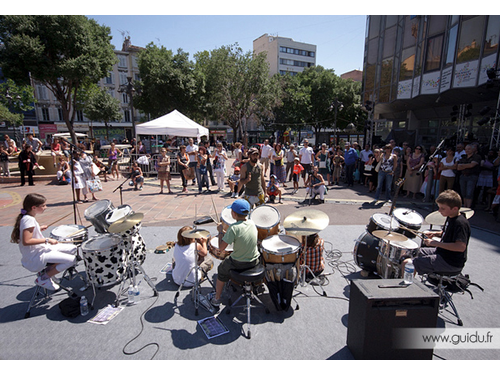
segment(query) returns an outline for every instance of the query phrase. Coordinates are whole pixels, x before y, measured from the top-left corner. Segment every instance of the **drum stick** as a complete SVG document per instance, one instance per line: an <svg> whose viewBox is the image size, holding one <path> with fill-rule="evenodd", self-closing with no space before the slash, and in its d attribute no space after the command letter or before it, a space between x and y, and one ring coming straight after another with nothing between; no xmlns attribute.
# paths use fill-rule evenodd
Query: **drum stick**
<svg viewBox="0 0 500 375"><path fill-rule="evenodd" d="M400 224L400 228L401 226L402 228L411 232L420 238L420 239L424 240L427 238L419 234L423 232L419 232L406 227L405 226Z"/></svg>
<svg viewBox="0 0 500 375"><path fill-rule="evenodd" d="M90 225L85 227L75 232L70 234L68 237L71 237L76 235L91 227L92 225L92 224Z"/></svg>
<svg viewBox="0 0 500 375"><path fill-rule="evenodd" d="M213 203L214 212L217 218L219 218L219 214L218 216L217 209L213 198L211 195L212 205ZM213 220L218 224L220 223L219 219L217 220Z"/></svg>
<svg viewBox="0 0 500 375"><path fill-rule="evenodd" d="M70 213L62 217L51 223L46 226L49 227L53 225L67 217L73 214L71 211Z"/></svg>

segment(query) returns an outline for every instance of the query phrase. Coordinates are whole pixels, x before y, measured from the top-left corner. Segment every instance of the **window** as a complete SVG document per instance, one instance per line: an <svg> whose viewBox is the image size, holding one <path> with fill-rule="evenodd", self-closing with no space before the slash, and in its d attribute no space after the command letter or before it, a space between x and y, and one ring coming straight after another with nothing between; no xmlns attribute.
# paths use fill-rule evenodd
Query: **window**
<svg viewBox="0 0 500 375"><path fill-rule="evenodd" d="M38 95L38 99L41 100L49 100L46 87L41 85L38 85L37 87Z"/></svg>
<svg viewBox="0 0 500 375"><path fill-rule="evenodd" d="M77 109L76 114L77 121L81 122L84 121L83 111L82 110L78 110Z"/></svg>
<svg viewBox="0 0 500 375"><path fill-rule="evenodd" d="M447 50L446 55L444 68L448 67L452 65L454 60L455 50L457 40L458 26L457 24L450 29L448 36Z"/></svg>
<svg viewBox="0 0 500 375"><path fill-rule="evenodd" d="M462 22L462 25L458 44L457 59L457 63L461 63L478 59L480 54L480 50L483 36L485 20L485 16L477 16Z"/></svg>
<svg viewBox="0 0 500 375"><path fill-rule="evenodd" d="M425 62L424 72L427 72L440 69L441 58L442 52L442 48L444 35L442 34L435 37L428 39L427 46L427 53L426 57Z"/></svg>
<svg viewBox="0 0 500 375"><path fill-rule="evenodd" d="M416 47L411 47L404 50L403 49L400 68L400 76L399 80L401 81L410 79L413 77L413 73L415 64L415 55Z"/></svg>
<svg viewBox="0 0 500 375"><path fill-rule="evenodd" d="M57 108L58 113L59 121L64 121L62 108L58 107L60 108Z"/></svg>
<svg viewBox="0 0 500 375"><path fill-rule="evenodd" d="M130 112L129 110L125 110L124 113L124 121L127 122L131 122L131 117Z"/></svg>
<svg viewBox="0 0 500 375"><path fill-rule="evenodd" d="M48 108L41 108L42 113L42 117L43 121L50 121L49 110Z"/></svg>
<svg viewBox="0 0 500 375"><path fill-rule="evenodd" d="M386 58L394 55L395 50L396 34L396 27L393 27L389 29L386 29L384 36L383 58Z"/></svg>
<svg viewBox="0 0 500 375"><path fill-rule="evenodd" d="M500 16L489 16L487 29L483 52L483 57L490 55L497 52L499 39L498 37L499 33L500 25Z"/></svg>
<svg viewBox="0 0 500 375"><path fill-rule="evenodd" d="M125 55L118 55L118 61L119 59L118 66L121 68L127 68L127 60Z"/></svg>
<svg viewBox="0 0 500 375"><path fill-rule="evenodd" d="M113 81L113 72L110 72L108 76L105 79L105 84L111 84L115 83Z"/></svg>

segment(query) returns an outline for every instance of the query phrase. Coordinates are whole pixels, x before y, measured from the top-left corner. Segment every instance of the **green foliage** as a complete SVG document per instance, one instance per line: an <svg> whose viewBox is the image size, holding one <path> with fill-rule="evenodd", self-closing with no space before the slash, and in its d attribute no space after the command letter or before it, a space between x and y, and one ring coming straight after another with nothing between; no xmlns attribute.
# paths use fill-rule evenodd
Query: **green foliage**
<svg viewBox="0 0 500 375"><path fill-rule="evenodd" d="M34 108L32 104L35 102L32 86L27 85L21 86L17 86L12 79L7 79L6 81L0 84L0 102L7 111L13 111L12 116L8 115L3 112L1 121L8 121L22 126L24 116L21 112L29 111ZM7 98L7 92L11 98ZM12 118L9 121L8 117Z"/></svg>
<svg viewBox="0 0 500 375"><path fill-rule="evenodd" d="M8 108L2 103L0 103L0 122L9 122L16 125L22 125L23 121L23 115L10 112Z"/></svg>

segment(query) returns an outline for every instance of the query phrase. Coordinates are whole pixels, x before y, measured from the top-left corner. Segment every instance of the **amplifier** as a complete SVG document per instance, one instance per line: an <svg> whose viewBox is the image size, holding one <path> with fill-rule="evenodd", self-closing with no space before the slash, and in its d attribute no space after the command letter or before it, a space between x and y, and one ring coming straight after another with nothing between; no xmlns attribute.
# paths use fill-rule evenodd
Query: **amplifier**
<svg viewBox="0 0 500 375"><path fill-rule="evenodd" d="M439 296L433 291L418 281L405 287L401 285L402 279L370 279L366 280L353 280L350 289L347 341L347 345L355 359L364 359L369 360L432 359L433 349L398 349L393 346L393 330L400 328L436 328L439 306Z"/></svg>

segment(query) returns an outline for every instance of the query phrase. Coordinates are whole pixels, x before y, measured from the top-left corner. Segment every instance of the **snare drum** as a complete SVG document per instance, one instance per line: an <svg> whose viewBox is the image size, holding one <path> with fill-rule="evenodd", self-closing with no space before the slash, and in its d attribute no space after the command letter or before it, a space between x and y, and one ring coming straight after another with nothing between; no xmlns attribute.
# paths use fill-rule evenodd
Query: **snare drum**
<svg viewBox="0 0 500 375"><path fill-rule="evenodd" d="M362 269L370 272L377 273L377 259L379 254L380 246L380 240L368 232L364 232L356 241L353 253L354 260L357 265Z"/></svg>
<svg viewBox="0 0 500 375"><path fill-rule="evenodd" d="M84 217L95 227L96 232L101 233L107 233L110 224L106 220L107 215L115 208L111 201L106 199L104 199L96 202L87 208L84 213Z"/></svg>
<svg viewBox="0 0 500 375"><path fill-rule="evenodd" d="M253 221L257 227L258 235L258 240L262 241L263 240L268 237L279 233L279 228L281 219L279 211L275 207L268 205L260 205L252 211L249 215L249 219Z"/></svg>
<svg viewBox="0 0 500 375"><path fill-rule="evenodd" d="M419 246L414 240L408 239L409 240L398 242L400 241L394 241L388 242L382 241L382 243L386 243L382 246L388 246L388 250L387 254L389 259L394 262L400 264L403 259L408 257L412 257L416 255L416 252Z"/></svg>
<svg viewBox="0 0 500 375"><path fill-rule="evenodd" d="M208 243L208 249L209 251L216 259L223 260L230 255L233 251L233 246L232 244L228 244L228 245L224 251L220 250L219 247L219 240L218 236L214 236L216 237L212 237Z"/></svg>
<svg viewBox="0 0 500 375"><path fill-rule="evenodd" d="M120 235L107 233L92 237L82 244L82 252L90 279L92 283L98 286L108 286L113 285L121 281L125 275L127 259L127 253Z"/></svg>
<svg viewBox="0 0 500 375"><path fill-rule="evenodd" d="M224 232L225 230L226 232L230 225L236 223L236 220L232 217L231 210L231 205L229 205L224 208L221 213L221 221L223 228Z"/></svg>
<svg viewBox="0 0 500 375"><path fill-rule="evenodd" d="M398 230L401 227L396 219L386 214L376 213L370 217L370 222L367 226L367 230L370 234L377 230L394 231Z"/></svg>
<svg viewBox="0 0 500 375"><path fill-rule="evenodd" d="M78 246L80 245L88 239L88 232L87 228L81 225L62 225L53 229L50 234L50 237L60 242L72 242ZM79 232L75 234L75 232Z"/></svg>
<svg viewBox="0 0 500 375"><path fill-rule="evenodd" d="M264 260L267 263L295 263L299 255L299 251L301 248L301 242L297 238L287 235L272 235L262 240L261 249Z"/></svg>
<svg viewBox="0 0 500 375"><path fill-rule="evenodd" d="M419 247L417 243L409 239L405 241L390 241L380 240L380 246L379 255L377 259L377 274L381 277L386 279L399 278L401 273L401 263L404 258L409 257L413 257Z"/></svg>
<svg viewBox="0 0 500 375"><path fill-rule="evenodd" d="M396 219L401 225L414 231L419 231L425 219L417 212L413 210L406 208L398 208L393 211L393 214ZM416 234L404 228L400 227L397 232L402 234L411 239L416 237Z"/></svg>

